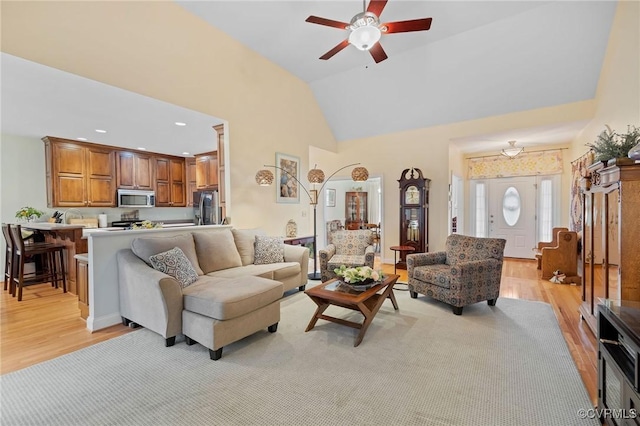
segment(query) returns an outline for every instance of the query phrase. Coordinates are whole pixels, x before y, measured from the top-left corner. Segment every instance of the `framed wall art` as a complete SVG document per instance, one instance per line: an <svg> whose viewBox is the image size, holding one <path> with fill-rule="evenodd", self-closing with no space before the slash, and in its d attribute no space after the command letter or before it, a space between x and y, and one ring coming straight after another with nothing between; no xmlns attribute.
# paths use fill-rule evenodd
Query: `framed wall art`
<svg viewBox="0 0 640 426"><path fill-rule="evenodd" d="M326 201L326 207L335 207L336 205L336 190L334 189L326 189L325 197Z"/></svg>
<svg viewBox="0 0 640 426"><path fill-rule="evenodd" d="M277 194L276 201L279 203L299 203L300 191L299 182L298 182L300 174L300 161L298 157L281 153L276 153L276 179L277 187L276 185Z"/></svg>

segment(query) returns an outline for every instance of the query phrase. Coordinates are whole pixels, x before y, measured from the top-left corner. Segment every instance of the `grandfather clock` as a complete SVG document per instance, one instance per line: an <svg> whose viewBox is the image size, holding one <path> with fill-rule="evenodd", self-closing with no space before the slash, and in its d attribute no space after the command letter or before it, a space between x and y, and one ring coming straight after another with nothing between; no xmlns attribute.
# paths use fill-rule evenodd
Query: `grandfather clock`
<svg viewBox="0 0 640 426"><path fill-rule="evenodd" d="M400 224L399 241L401 246L410 246L415 248L414 253L428 252L428 211L429 189L430 179L424 178L420 169L416 168L411 168L403 171L399 180L400 198ZM406 264L406 253L403 252L398 267Z"/></svg>

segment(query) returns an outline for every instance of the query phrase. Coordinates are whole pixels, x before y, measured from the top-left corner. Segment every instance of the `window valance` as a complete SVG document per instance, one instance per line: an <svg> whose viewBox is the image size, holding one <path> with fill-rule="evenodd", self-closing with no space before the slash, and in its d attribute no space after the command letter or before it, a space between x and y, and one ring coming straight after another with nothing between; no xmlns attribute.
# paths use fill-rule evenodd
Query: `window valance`
<svg viewBox="0 0 640 426"><path fill-rule="evenodd" d="M543 175L561 174L563 172L562 157L562 149L555 149L539 151L524 152L514 158L507 158L501 155L490 156L471 158L468 159L468 179L481 179L520 176Z"/></svg>

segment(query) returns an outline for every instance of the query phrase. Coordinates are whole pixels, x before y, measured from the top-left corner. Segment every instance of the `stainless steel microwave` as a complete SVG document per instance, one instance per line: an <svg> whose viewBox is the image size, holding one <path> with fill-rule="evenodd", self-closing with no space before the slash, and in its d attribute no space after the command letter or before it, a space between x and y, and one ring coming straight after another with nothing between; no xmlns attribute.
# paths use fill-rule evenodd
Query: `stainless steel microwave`
<svg viewBox="0 0 640 426"><path fill-rule="evenodd" d="M117 194L118 207L131 208L138 208L155 207L155 192L153 191L118 189Z"/></svg>

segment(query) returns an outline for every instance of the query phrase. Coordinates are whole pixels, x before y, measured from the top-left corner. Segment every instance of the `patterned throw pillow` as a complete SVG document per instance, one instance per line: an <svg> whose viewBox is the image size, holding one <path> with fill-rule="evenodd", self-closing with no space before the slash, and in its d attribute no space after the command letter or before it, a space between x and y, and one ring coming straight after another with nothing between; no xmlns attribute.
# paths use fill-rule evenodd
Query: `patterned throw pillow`
<svg viewBox="0 0 640 426"><path fill-rule="evenodd" d="M199 276L182 250L178 247L174 247L173 249L150 256L149 259L154 269L164 273L173 277L179 282L182 288L185 288L196 281Z"/></svg>
<svg viewBox="0 0 640 426"><path fill-rule="evenodd" d="M269 264L273 263L284 262L284 247L283 238L279 237L272 237L257 235L255 237L255 255L254 264Z"/></svg>

